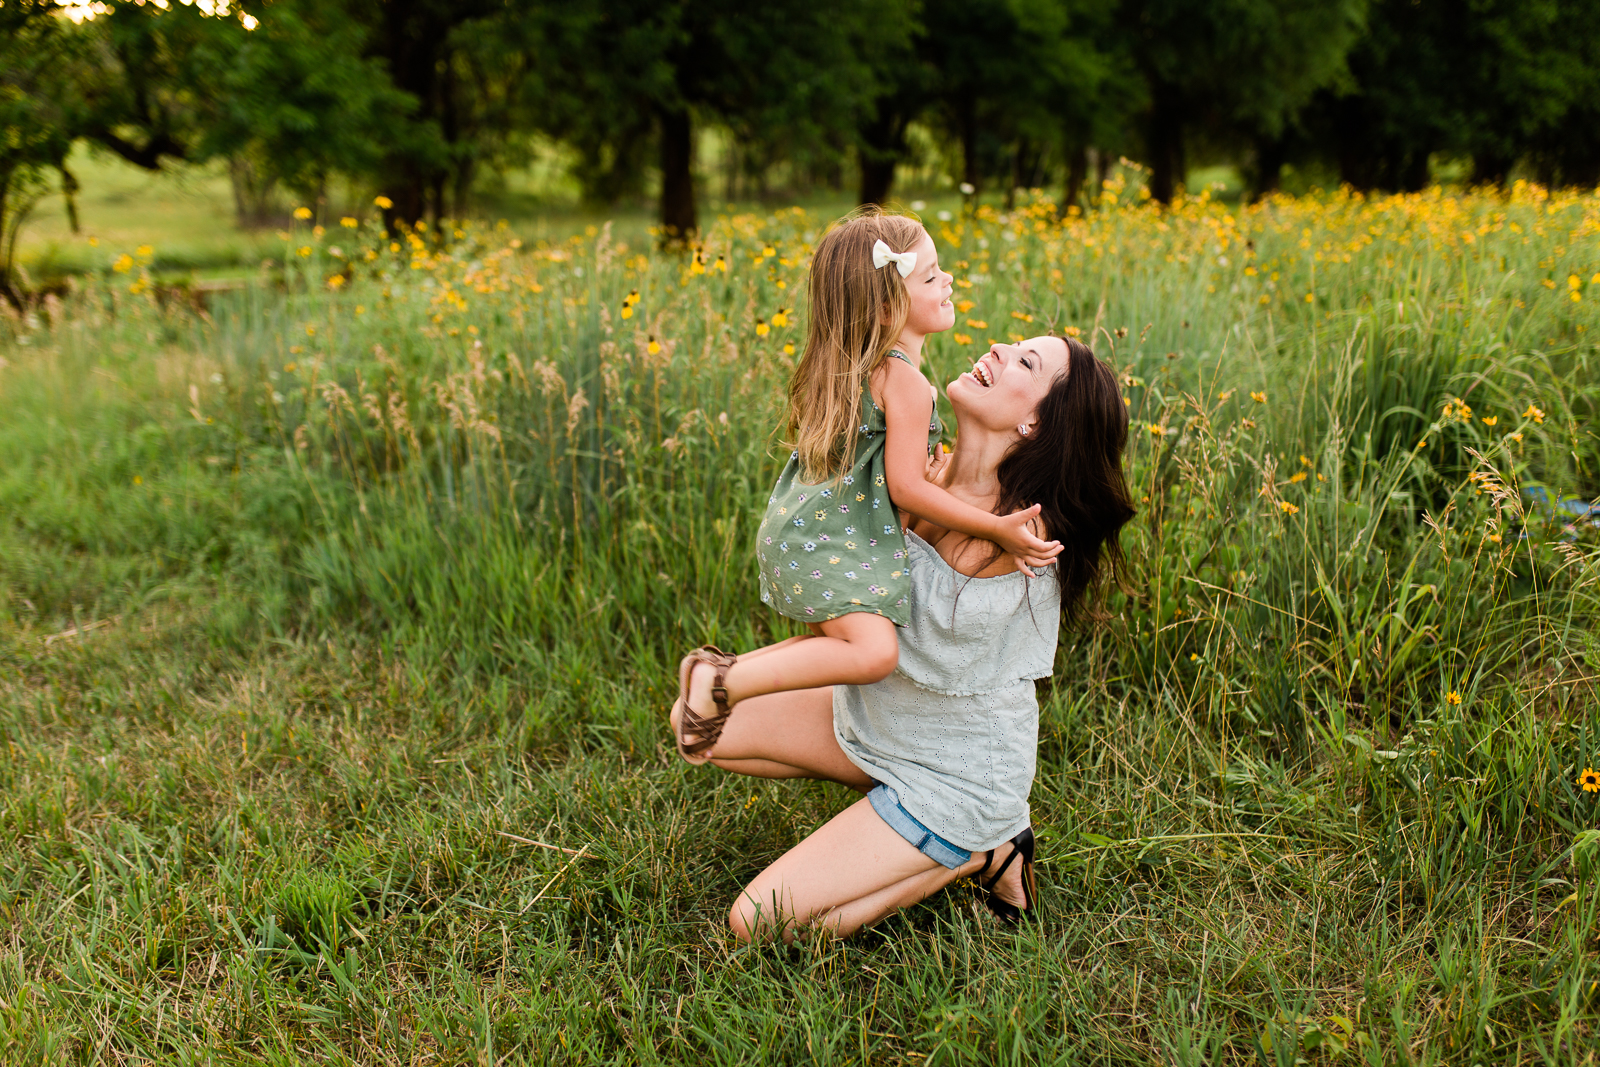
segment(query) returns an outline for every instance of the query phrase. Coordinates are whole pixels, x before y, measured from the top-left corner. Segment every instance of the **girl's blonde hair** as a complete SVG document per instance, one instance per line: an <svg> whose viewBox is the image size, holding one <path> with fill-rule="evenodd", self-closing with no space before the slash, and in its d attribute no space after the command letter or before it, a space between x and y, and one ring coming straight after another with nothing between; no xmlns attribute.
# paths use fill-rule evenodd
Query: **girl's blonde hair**
<svg viewBox="0 0 1600 1067"><path fill-rule="evenodd" d="M809 318L805 350L791 380L788 403L788 431L794 449L798 451L804 481L815 483L842 475L854 461L862 386L892 349L909 316L909 297L903 280L893 263L875 270L872 249L879 238L898 254L909 250L920 241L925 231L917 219L884 213L875 206L866 206L840 220L822 239L813 253L808 282Z"/></svg>

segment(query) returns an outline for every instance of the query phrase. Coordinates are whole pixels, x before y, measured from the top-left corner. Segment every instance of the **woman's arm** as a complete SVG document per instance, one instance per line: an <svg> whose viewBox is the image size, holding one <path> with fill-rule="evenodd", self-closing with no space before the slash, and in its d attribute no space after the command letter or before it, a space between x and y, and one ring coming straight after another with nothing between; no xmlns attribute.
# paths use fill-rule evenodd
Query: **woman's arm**
<svg viewBox="0 0 1600 1067"><path fill-rule="evenodd" d="M959 499L927 478L927 431L934 403L925 377L897 359L889 359L881 386L887 426L885 465L889 494L896 507L947 529L994 543L1030 567L1045 567L1061 550L1060 543L1041 540L1029 526L1039 512L1038 505L999 517Z"/></svg>

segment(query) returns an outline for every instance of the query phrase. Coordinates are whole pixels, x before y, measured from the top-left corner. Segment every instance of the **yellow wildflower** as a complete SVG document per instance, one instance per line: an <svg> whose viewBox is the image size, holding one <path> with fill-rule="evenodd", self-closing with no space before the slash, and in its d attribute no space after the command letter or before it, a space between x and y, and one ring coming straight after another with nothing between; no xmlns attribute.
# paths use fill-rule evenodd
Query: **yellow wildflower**
<svg viewBox="0 0 1600 1067"><path fill-rule="evenodd" d="M795 351L795 347L793 343L786 343L783 347L784 354L789 355L793 355Z"/></svg>
<svg viewBox="0 0 1600 1067"><path fill-rule="evenodd" d="M1252 400L1257 403L1265 404L1267 400L1267 394L1263 391L1251 391L1249 395Z"/></svg>
<svg viewBox="0 0 1600 1067"><path fill-rule="evenodd" d="M648 337L647 350L648 354L653 355L659 354L661 350L661 344L652 336Z"/></svg>
<svg viewBox="0 0 1600 1067"><path fill-rule="evenodd" d="M1462 698L1457 691L1452 690L1447 693L1445 697L1446 702L1453 706L1459 706L1462 702Z"/></svg>
<svg viewBox="0 0 1600 1067"><path fill-rule="evenodd" d="M379 209L387 211L393 207L393 203L387 196L379 195L374 198L373 202Z"/></svg>
<svg viewBox="0 0 1600 1067"><path fill-rule="evenodd" d="M1522 418L1530 418L1534 420L1536 424L1541 424L1545 416L1544 412L1531 402L1526 411L1522 414Z"/></svg>
<svg viewBox="0 0 1600 1067"><path fill-rule="evenodd" d="M1281 501L1278 505L1279 510L1283 513L1289 515L1297 514L1299 510L1297 506L1286 501Z"/></svg>
<svg viewBox="0 0 1600 1067"><path fill-rule="evenodd" d="M988 326L987 322L982 320L969 319L966 320L966 325L971 328L977 330L986 330Z"/></svg>
<svg viewBox="0 0 1600 1067"><path fill-rule="evenodd" d="M773 315L771 321L772 326L779 328L784 327L788 325L788 309L784 308L779 308Z"/></svg>
<svg viewBox="0 0 1600 1067"><path fill-rule="evenodd" d="M1295 484L1307 480L1308 476L1306 472L1300 471L1291 476L1288 480L1290 484Z"/></svg>
<svg viewBox="0 0 1600 1067"><path fill-rule="evenodd" d="M770 332L770 328L764 320L758 318L756 321L755 331L758 336L764 337Z"/></svg>
<svg viewBox="0 0 1600 1067"><path fill-rule="evenodd" d="M969 335L957 332L952 335L953 340L959 345L967 345L972 343L973 338Z"/></svg>
<svg viewBox="0 0 1600 1067"><path fill-rule="evenodd" d="M1486 425L1492 427L1497 424L1497 417L1493 416L1490 416L1484 417L1480 420Z"/></svg>
<svg viewBox="0 0 1600 1067"><path fill-rule="evenodd" d="M294 209L293 213L293 217L298 220L304 220L309 219L313 216L309 207L301 206Z"/></svg>
<svg viewBox="0 0 1600 1067"><path fill-rule="evenodd" d="M356 228L358 225L358 221L353 217L346 216L341 218L340 223L342 227L349 228Z"/></svg>
<svg viewBox="0 0 1600 1067"><path fill-rule="evenodd" d="M115 271L121 273L125 273L131 270L134 265L134 261L132 257L124 253L113 262L112 266Z"/></svg>
<svg viewBox="0 0 1600 1067"><path fill-rule="evenodd" d="M1587 767L1578 775L1577 784L1587 793L1600 792L1600 772L1593 768Z"/></svg>

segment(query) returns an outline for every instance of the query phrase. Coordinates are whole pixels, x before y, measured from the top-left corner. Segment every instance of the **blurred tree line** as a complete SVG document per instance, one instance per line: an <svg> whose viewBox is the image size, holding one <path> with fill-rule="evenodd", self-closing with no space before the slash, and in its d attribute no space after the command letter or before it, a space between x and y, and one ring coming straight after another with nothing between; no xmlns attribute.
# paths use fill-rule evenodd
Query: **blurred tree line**
<svg viewBox="0 0 1600 1067"><path fill-rule="evenodd" d="M66 162L73 143L87 140L147 169L172 161L228 160L242 221L264 221L277 189L315 198L337 174L389 198L391 222L462 214L479 175L525 162L542 142L566 145L585 198L604 204L658 190L661 222L670 235L696 230L696 134L712 126L725 133L727 174L754 189L779 170L791 185L857 186L862 202L889 198L898 172L931 137L953 177L971 189L1056 186L1063 205L1078 203L1111 161L1125 155L1149 166L1151 195L1169 201L1194 160L1238 162L1254 196L1275 189L1287 165L1316 167L1361 190L1414 190L1429 182L1429 158L1443 152L1470 164L1472 180L1503 184L1516 167L1547 184L1600 184L1600 0L874 0L543 0L112 0L70 7L56 0L0 0L0 272L26 208L57 186L70 201L77 186Z"/></svg>

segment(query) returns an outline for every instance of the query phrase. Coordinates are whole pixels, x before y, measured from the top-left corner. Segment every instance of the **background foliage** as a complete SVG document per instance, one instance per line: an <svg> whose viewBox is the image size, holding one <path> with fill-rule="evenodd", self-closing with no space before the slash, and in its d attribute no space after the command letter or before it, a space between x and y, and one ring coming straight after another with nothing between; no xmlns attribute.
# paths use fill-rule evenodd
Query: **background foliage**
<svg viewBox="0 0 1600 1067"><path fill-rule="evenodd" d="M1252 198L1278 188L1287 172L1364 191L1421 191L1437 169L1501 187L1521 176L1549 187L1600 184L1600 9L1593 0L1234 0L1209 5L1167 0L886 0L868 7L832 0L775 3L497 0L150 2L121 0L67 8L53 0L6 0L1 44L0 287L18 303L6 232L56 175L69 200L77 187L66 161L73 143L92 143L142 168L226 159L243 224L261 226L283 212L275 192L327 206L332 182L387 199L386 223L467 216L482 179L555 148L594 205L654 195L663 240L687 240L699 227L702 139L717 139L727 195L850 187L860 202L890 198L899 169L934 162L943 181L972 191L1056 188L1061 206L1089 206L1120 156L1144 161L1154 199L1170 202L1195 163L1231 162L1247 176Z"/></svg>

